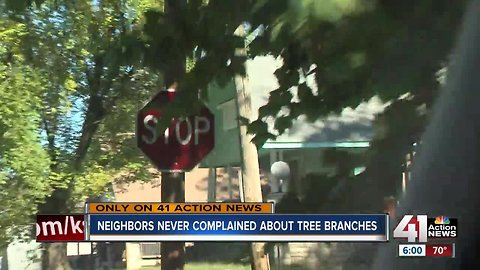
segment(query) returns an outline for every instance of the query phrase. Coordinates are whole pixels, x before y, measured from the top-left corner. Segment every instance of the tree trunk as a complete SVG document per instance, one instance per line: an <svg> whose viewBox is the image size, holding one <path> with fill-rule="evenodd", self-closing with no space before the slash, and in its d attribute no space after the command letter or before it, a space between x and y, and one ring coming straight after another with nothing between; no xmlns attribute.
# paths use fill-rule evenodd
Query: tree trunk
<svg viewBox="0 0 480 270"><path fill-rule="evenodd" d="M240 137L242 153L242 186L244 197L244 202L263 202L261 187L260 172L257 149L255 144L252 142L253 136L247 132L247 126L243 124L239 124L240 133ZM235 79L237 91L237 99L239 114L239 116L250 120L251 116L250 90L247 78L238 76ZM252 270L264 270L269 269L268 257L265 253L265 243L252 243L251 250L251 264ZM238 35L244 36L243 24L237 31ZM237 51L239 55L245 55L246 51L245 48L241 48Z"/></svg>
<svg viewBox="0 0 480 270"><path fill-rule="evenodd" d="M8 245L5 249L1 250L0 255L1 258L0 269L4 270L8 270L9 265L8 264L8 251L7 253Z"/></svg>
<svg viewBox="0 0 480 270"><path fill-rule="evenodd" d="M71 269L68 259L66 251L66 247L67 243L43 243L43 248L44 248L43 252L42 269L47 270L67 270Z"/></svg>
<svg viewBox="0 0 480 270"><path fill-rule="evenodd" d="M75 157L73 161L73 166L76 171L80 171L82 167L82 163L90 146L91 141L99 126L101 121L105 118L106 114L104 107L104 98L100 95L101 89L101 78L104 64L102 55L95 58L96 63L94 74L88 77L88 81L90 89L90 96L87 107L85 119L82 128L82 132L77 146L75 152ZM39 214L60 213L66 213L73 207L68 203L76 181L70 181L67 188L55 189L43 204L39 205ZM66 244L58 243L44 243L45 248L43 255L42 263L45 270L70 269L69 261L66 255ZM54 163L52 169L53 172L58 168L58 164ZM53 156L50 158L54 159L57 157ZM61 248L65 249L62 253ZM50 130L51 134L54 131Z"/></svg>
<svg viewBox="0 0 480 270"><path fill-rule="evenodd" d="M184 270L185 261L184 257L185 253L185 242L165 242L161 244L161 270Z"/></svg>

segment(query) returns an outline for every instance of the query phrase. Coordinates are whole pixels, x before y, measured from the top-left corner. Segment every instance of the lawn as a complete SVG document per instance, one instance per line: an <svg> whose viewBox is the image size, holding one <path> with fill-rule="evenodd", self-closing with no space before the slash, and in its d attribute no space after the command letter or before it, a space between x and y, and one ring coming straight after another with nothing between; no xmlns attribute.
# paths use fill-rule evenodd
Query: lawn
<svg viewBox="0 0 480 270"><path fill-rule="evenodd" d="M250 266L249 265L241 264L234 264L214 263L187 263L184 269L187 270L249 270ZM159 266L153 266L149 267L142 267L141 270L159 270L162 268Z"/></svg>
<svg viewBox="0 0 480 270"><path fill-rule="evenodd" d="M185 265L185 270L248 270L250 269L250 265L240 264L232 264L212 263L190 263Z"/></svg>

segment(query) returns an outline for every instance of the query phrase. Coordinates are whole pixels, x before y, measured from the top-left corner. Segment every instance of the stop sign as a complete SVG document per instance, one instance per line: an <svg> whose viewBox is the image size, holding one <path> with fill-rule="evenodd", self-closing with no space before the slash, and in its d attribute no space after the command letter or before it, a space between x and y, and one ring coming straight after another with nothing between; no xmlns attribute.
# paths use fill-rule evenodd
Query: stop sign
<svg viewBox="0 0 480 270"><path fill-rule="evenodd" d="M204 104L198 114L183 118L173 119L167 129L163 132L156 126L164 113L165 108L168 103L173 101L176 95L174 91L161 91L148 103L138 112L136 133L137 141L137 145L148 158L162 171L188 171L194 168L214 147L214 116Z"/></svg>

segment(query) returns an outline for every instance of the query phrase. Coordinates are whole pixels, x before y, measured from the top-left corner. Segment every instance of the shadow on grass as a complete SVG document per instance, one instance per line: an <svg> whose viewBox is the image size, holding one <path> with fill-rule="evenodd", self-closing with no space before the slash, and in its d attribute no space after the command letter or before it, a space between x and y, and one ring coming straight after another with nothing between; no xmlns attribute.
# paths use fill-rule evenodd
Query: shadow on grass
<svg viewBox="0 0 480 270"><path fill-rule="evenodd" d="M194 246L189 248L186 254L186 259L187 263L221 263L242 264L243 259L249 256L249 243L235 242L196 242Z"/></svg>
<svg viewBox="0 0 480 270"><path fill-rule="evenodd" d="M237 263L238 264L232 263L187 263L185 267L185 270L248 270L250 269L250 265Z"/></svg>

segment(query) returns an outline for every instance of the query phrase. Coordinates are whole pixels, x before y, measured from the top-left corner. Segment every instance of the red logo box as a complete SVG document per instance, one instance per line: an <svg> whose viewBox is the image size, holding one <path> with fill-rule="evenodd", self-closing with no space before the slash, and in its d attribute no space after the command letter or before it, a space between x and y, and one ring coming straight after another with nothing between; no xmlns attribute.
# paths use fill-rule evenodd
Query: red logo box
<svg viewBox="0 0 480 270"><path fill-rule="evenodd" d="M36 238L37 242L67 242L71 241L73 242L84 241L85 239L84 231L85 227L84 222L86 217L82 214L71 214L69 215L37 215L36 228Z"/></svg>

